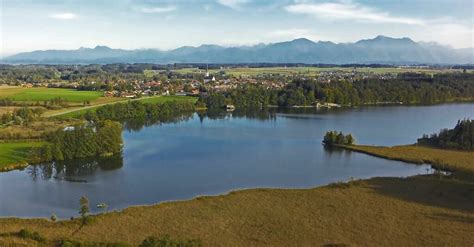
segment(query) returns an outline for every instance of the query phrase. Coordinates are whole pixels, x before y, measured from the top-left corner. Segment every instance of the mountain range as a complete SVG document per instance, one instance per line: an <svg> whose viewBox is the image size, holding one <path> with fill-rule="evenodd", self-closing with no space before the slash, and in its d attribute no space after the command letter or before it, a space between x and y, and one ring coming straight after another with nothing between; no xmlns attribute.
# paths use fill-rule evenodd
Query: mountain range
<svg viewBox="0 0 474 247"><path fill-rule="evenodd" d="M470 64L474 63L474 48L456 49L434 43L416 42L408 38L394 38L383 36L378 36L372 39L361 40L354 43L336 43L325 41L314 42L304 38L283 42L268 44L261 44L252 46L226 47L215 45L202 45L198 47L184 46L176 49L165 51L154 49L139 49L135 50L113 49L106 46L97 46L93 48L80 48L76 50L53 50L37 51L21 53L4 58L0 63L21 64L86 64L97 63L101 64L114 63L158 63L162 64L179 63L267 63L346 64L354 63L365 64L371 63L388 64Z"/></svg>

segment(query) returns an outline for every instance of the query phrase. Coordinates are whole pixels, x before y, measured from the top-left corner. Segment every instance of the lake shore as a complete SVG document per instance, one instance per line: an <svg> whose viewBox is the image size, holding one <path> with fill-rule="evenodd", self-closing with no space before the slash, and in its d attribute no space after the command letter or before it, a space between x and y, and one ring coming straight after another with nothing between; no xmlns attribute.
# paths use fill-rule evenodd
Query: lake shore
<svg viewBox="0 0 474 247"><path fill-rule="evenodd" d="M168 235L177 239L200 239L204 246L243 246L256 245L261 246L316 245L338 244L368 246L396 245L437 246L468 246L474 243L474 238L470 232L474 223L474 199L472 195L474 184L471 176L456 177L454 172L451 176L441 175L424 175L405 178L376 178L337 183L311 189L254 189L231 192L220 196L205 196L185 201L168 202L155 205L130 207L120 212L113 212L91 216L90 224L77 231L80 226L80 219L52 222L45 219L28 219L6 218L0 219L0 244L38 244L36 240L19 237L18 232L22 229L38 233L45 241L39 244L54 245L57 241L66 239L86 243L122 243L135 246L148 236L161 236ZM443 161L453 169L465 171L466 165L462 160L470 160L472 153L435 149L439 153L453 152L457 155L446 155ZM402 159L415 161L412 156L415 152L421 159L426 153L416 146L403 146L396 149L385 147L377 147L381 150L397 150L402 148L413 152L393 152L391 156L383 154L387 157Z"/></svg>
<svg viewBox="0 0 474 247"><path fill-rule="evenodd" d="M474 152L453 150L448 150L417 145L406 145L389 147L381 146L353 145L334 145L337 147L352 151L363 153L381 158L406 162L416 164L430 164L433 168L445 171L453 171L467 173L474 173L474 166L473 162L474 158Z"/></svg>

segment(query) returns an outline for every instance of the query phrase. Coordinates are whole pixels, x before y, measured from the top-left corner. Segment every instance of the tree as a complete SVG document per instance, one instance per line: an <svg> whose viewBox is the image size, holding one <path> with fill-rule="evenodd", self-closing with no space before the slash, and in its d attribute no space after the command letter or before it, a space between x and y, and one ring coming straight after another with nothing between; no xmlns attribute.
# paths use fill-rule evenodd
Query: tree
<svg viewBox="0 0 474 247"><path fill-rule="evenodd" d="M89 211L90 213L89 201L87 197L83 196L80 199L80 210L79 212L81 216L82 220L82 225L85 225L87 222L87 218Z"/></svg>
<svg viewBox="0 0 474 247"><path fill-rule="evenodd" d="M338 132L340 133L336 136L336 144L343 145L346 143L345 137L342 132Z"/></svg>
<svg viewBox="0 0 474 247"><path fill-rule="evenodd" d="M351 134L347 134L345 140L346 138L346 145L353 145L355 142L355 140Z"/></svg>

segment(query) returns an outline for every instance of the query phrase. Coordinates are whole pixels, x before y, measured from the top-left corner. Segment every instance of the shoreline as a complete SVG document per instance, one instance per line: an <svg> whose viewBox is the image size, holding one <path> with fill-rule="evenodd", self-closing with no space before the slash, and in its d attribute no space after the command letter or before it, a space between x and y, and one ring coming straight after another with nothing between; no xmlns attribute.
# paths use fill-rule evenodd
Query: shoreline
<svg viewBox="0 0 474 247"><path fill-rule="evenodd" d="M148 236L159 236L165 233L177 238L198 239L203 241L203 245L233 245L237 246L260 245L316 245L342 243L352 245L362 245L369 242L376 245L384 245L388 241L402 245L418 243L447 244L473 242L474 238L462 234L473 226L469 221L447 221L443 218L432 218L422 215L453 215L467 219L474 217L473 202L469 195L473 185L472 176L464 177L457 177L457 172L449 175L438 174L418 175L406 177L379 177L330 183L326 185L308 188L289 189L279 188L257 188L233 190L222 194L197 196L191 199L166 201L155 204L129 206L123 209L94 214L89 216L91 223L78 230L81 219L76 216L73 220L63 219L53 222L44 217L36 218L0 217L0 223L5 229L0 231L0 246L4 236L6 243L18 243L17 232L22 229L36 232L49 242L46 246L52 245L62 240L78 241L82 243L123 243L135 246ZM447 155L451 166L458 167L457 161L453 155ZM469 161L473 153L453 151L456 155L463 155ZM450 228L448 235L434 234ZM418 150L420 147L410 145L401 147ZM418 231L416 238L410 238L412 231ZM245 235L236 235L230 233L245 231ZM452 151L435 149L443 154ZM96 234L107 229L107 234ZM71 237L70 232L80 231ZM392 147L376 147L390 150ZM286 229L284 235L281 229Z"/></svg>

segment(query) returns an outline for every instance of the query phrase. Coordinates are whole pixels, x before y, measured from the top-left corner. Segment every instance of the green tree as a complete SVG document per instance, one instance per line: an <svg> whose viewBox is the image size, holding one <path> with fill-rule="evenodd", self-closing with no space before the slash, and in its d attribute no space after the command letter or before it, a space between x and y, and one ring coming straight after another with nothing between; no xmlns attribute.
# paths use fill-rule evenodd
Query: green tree
<svg viewBox="0 0 474 247"><path fill-rule="evenodd" d="M346 139L345 137L346 143L344 144L348 145L352 145L355 144L355 140L351 134L346 135Z"/></svg>
<svg viewBox="0 0 474 247"><path fill-rule="evenodd" d="M85 225L87 222L88 213L90 212L89 201L87 197L83 196L80 199L80 208L79 212L82 219L82 225Z"/></svg>

